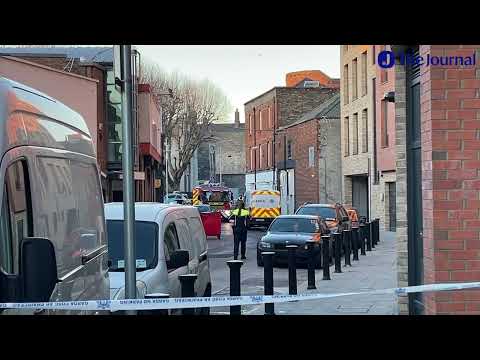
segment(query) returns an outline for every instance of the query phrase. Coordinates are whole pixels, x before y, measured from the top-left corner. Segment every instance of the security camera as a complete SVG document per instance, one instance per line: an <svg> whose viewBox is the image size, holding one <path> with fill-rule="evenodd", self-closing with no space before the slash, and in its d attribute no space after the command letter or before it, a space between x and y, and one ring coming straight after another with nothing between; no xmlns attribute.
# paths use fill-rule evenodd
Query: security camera
<svg viewBox="0 0 480 360"><path fill-rule="evenodd" d="M395 102L395 92L388 92L384 94L384 98L383 99L389 102Z"/></svg>

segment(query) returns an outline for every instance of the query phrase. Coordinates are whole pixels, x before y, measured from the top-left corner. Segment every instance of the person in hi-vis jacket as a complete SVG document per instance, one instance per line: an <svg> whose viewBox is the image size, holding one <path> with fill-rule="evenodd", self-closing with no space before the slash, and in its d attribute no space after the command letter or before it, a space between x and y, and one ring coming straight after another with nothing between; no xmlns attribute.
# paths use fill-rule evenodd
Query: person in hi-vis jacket
<svg viewBox="0 0 480 360"><path fill-rule="evenodd" d="M239 245L241 244L241 259L246 259L246 253L247 231L247 219L249 215L249 211L245 209L245 203L240 199L237 203L237 208L231 212L231 217L234 221L233 227L234 241L234 259L237 260L238 256Z"/></svg>

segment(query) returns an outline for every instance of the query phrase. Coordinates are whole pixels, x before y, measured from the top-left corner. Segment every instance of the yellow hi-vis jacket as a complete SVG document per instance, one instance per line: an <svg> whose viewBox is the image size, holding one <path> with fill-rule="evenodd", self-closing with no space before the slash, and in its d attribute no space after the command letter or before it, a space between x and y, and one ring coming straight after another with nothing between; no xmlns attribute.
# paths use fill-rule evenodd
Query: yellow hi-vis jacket
<svg viewBox="0 0 480 360"><path fill-rule="evenodd" d="M236 209L232 211L231 214L237 216L247 216L249 215L249 211L244 209L241 210L239 214L239 209Z"/></svg>

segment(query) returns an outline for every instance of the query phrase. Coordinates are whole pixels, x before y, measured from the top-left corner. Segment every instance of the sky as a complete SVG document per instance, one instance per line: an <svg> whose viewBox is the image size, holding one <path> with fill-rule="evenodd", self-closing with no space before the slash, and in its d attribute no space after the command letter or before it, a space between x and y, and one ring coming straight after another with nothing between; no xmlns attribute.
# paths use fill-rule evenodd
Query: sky
<svg viewBox="0 0 480 360"><path fill-rule="evenodd" d="M275 86L285 86L285 75L289 72L304 70L320 70L332 78L340 78L340 45L178 45L136 45L142 57L155 62L167 71L178 71L194 79L200 80L207 78L223 90L233 106L233 110L225 122L234 122L234 110L238 108L240 115L240 121L244 123L244 104L253 98L269 90Z"/></svg>

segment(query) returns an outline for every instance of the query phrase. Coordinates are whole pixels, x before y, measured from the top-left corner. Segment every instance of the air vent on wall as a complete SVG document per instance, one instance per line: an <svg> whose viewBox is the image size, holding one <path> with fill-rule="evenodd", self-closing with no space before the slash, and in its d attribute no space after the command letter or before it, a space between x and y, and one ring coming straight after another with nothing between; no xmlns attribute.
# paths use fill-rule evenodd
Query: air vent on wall
<svg viewBox="0 0 480 360"><path fill-rule="evenodd" d="M304 84L304 87L312 88L319 87L320 85L319 81L311 81L305 80L303 86Z"/></svg>

